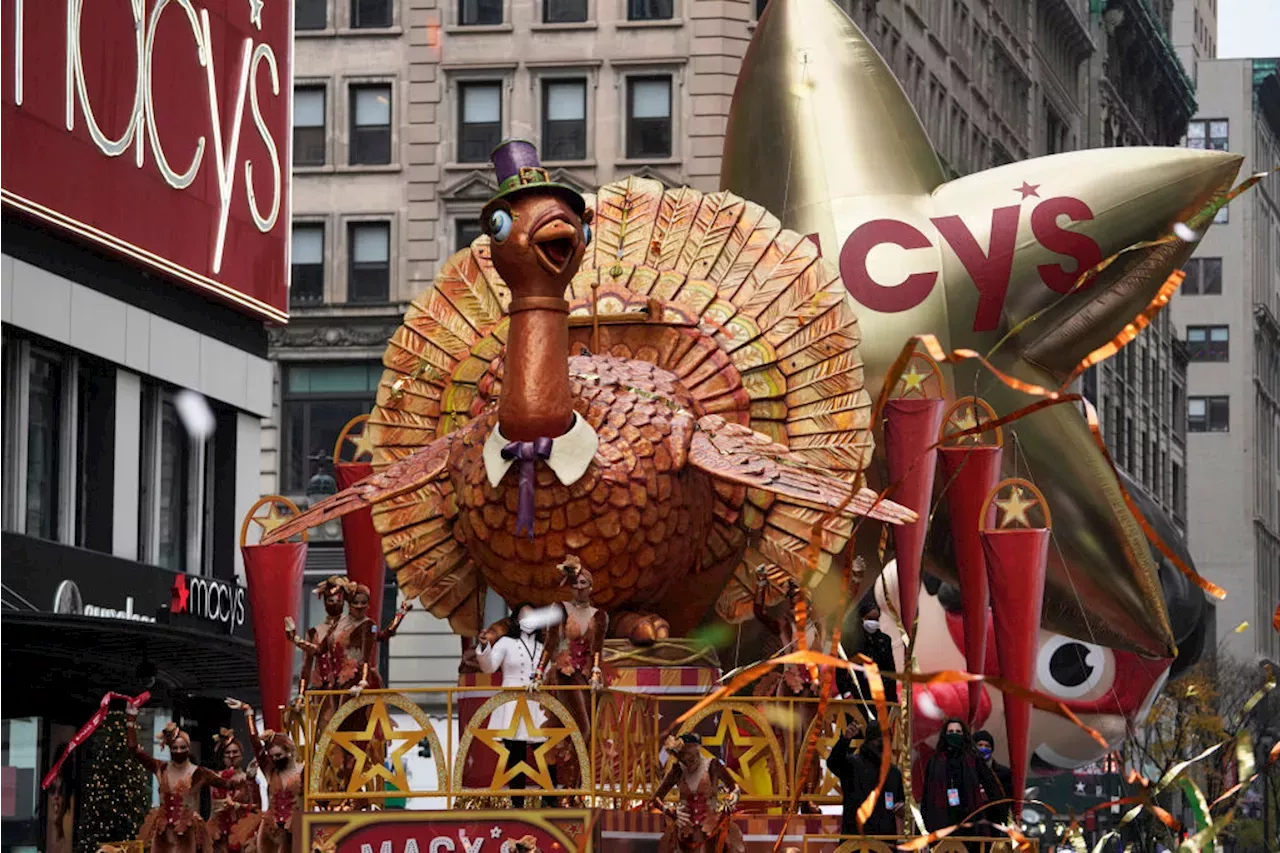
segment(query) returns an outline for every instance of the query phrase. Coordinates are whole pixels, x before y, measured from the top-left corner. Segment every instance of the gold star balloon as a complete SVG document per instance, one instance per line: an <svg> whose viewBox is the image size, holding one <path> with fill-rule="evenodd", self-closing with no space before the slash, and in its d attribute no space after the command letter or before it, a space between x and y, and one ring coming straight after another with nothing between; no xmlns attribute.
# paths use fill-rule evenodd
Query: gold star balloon
<svg viewBox="0 0 1280 853"><path fill-rule="evenodd" d="M794 230L814 236L838 265L859 317L866 387L876 389L911 335L933 333L947 351L965 347L987 355L996 368L1022 381L1056 389L1086 355L1116 337L1151 300L1194 247L1178 240L1126 253L1084 286L1072 289L1081 273L1134 243L1161 237L1228 189L1243 159L1230 153L1158 148L1088 150L1027 160L948 181L923 127L891 71L855 24L829 0L771 0L752 39L738 81L726 133L722 187L763 205ZM1060 518L1047 572L1044 624L1050 630L1150 655L1172 655L1174 644L1149 546L1084 418L1070 405L1058 405L1030 414L1008 427L1016 446L1003 460L1039 485ZM958 396L980 396L1004 416L1034 401L1001 383L975 360L943 366L946 386ZM943 547L949 531L945 505L938 506L925 565L934 573L955 577ZM874 578L862 578L860 595Z"/></svg>

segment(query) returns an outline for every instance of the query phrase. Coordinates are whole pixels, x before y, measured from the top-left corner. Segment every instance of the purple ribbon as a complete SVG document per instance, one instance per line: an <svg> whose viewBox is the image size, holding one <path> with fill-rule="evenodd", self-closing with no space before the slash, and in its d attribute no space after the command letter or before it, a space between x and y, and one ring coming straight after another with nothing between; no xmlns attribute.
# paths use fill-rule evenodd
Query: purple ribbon
<svg viewBox="0 0 1280 853"><path fill-rule="evenodd" d="M518 509L516 535L520 535L527 530L530 539L534 540L534 495L536 483L536 460L549 460L552 449L552 438L541 437L534 441L510 442L502 449L501 454L505 461L519 461Z"/></svg>

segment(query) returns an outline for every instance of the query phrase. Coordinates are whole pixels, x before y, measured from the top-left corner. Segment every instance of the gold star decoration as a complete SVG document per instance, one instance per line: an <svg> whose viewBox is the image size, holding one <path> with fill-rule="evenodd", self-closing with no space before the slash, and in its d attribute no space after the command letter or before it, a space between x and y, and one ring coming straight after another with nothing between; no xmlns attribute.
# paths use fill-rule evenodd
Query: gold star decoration
<svg viewBox="0 0 1280 853"><path fill-rule="evenodd" d="M366 727L361 731L340 731L332 734L332 741L354 756L357 761L348 784L347 793L358 792L370 781L376 778L383 778L400 791L410 791L410 785L403 763L403 756L429 734L426 730L395 730L384 702L380 697L371 707ZM390 755L392 769L388 769L382 762L372 757L368 748L357 744L382 744L397 741L402 743ZM384 737L376 736L380 729Z"/></svg>
<svg viewBox="0 0 1280 853"><path fill-rule="evenodd" d="M491 789L503 789L513 779L522 773L540 789L549 790L553 788L549 770L548 756L556 745L570 737L572 730L566 727L552 728L541 728L536 725L527 697L523 695L514 700L515 706L510 723L506 729L479 729L473 731L473 736L494 751L498 758L493 779L490 785ZM546 738L533 749L534 766L523 760L508 768L510 754L505 742L515 738L523 721L528 738Z"/></svg>
<svg viewBox="0 0 1280 853"><path fill-rule="evenodd" d="M272 502L268 506L268 514L264 517L253 516L252 521L260 527L264 536L287 522L291 519L290 515L281 514L280 509L280 504Z"/></svg>
<svg viewBox="0 0 1280 853"><path fill-rule="evenodd" d="M752 761L769 747L770 738L767 734L751 735L743 733L743 727L739 724L737 711L732 707L728 707L720 712L717 730L715 734L703 739L701 750L707 754L715 757L708 747L718 746L722 747L729 742L738 747L747 747L746 751L737 756L737 771L726 764L726 770L745 794L764 794L768 792L754 790L753 780L754 772Z"/></svg>
<svg viewBox="0 0 1280 853"><path fill-rule="evenodd" d="M1024 500L1025 493L1020 486L1011 486L1008 497L1002 498L997 498L994 502L1003 514L999 524L1000 528L1005 528L1016 522L1021 526L1031 528L1032 524L1027 514L1030 509L1038 505L1039 501L1034 498Z"/></svg>
<svg viewBox="0 0 1280 853"><path fill-rule="evenodd" d="M366 456L372 458L374 450L374 445L372 432L366 423L360 435L356 436L348 434L345 439L354 447L353 456L353 461L357 461Z"/></svg>

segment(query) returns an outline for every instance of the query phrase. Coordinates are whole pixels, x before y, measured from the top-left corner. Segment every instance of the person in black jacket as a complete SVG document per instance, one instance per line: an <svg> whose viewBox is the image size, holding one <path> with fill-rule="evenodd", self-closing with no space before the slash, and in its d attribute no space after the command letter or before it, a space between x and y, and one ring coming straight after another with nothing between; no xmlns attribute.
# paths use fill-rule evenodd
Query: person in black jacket
<svg viewBox="0 0 1280 853"><path fill-rule="evenodd" d="M993 772L977 754L964 722L957 718L949 718L944 723L935 753L930 757L925 769L922 810L926 828L931 831L958 824L967 819L976 822L987 819L986 813L973 814L989 802L1000 798L1001 788Z"/></svg>
<svg viewBox="0 0 1280 853"><path fill-rule="evenodd" d="M979 756L986 764L1000 785L1000 791L990 798L992 802L1013 797L1013 781L1011 769L995 761L993 756L994 738L987 730L981 730L974 735L974 743ZM1008 823L1012 808L1012 802L989 807L983 814L988 820L1001 823Z"/></svg>
<svg viewBox="0 0 1280 853"><path fill-rule="evenodd" d="M843 798L841 835L870 835L897 836L899 832L899 819L904 803L903 780L899 769L891 764L880 797L876 800L873 810L860 833L857 824L856 814L859 807L875 789L879 778L882 752L888 745L878 722L872 721L867 724L862 745L855 753L850 743L857 735L857 724L850 723L832 748L827 761L827 769L840 781Z"/></svg>
<svg viewBox="0 0 1280 853"><path fill-rule="evenodd" d="M891 640L888 634L880 630L880 611L873 598L862 603L859 608L862 625L861 637L850 655L851 660L855 659L857 654L864 654L871 659L882 672L892 672L897 670ZM869 717L873 715L874 702L866 675L858 670L852 678L847 670L837 670L837 687L855 701L862 703ZM890 679L883 680L887 703L894 706L898 701L897 682Z"/></svg>

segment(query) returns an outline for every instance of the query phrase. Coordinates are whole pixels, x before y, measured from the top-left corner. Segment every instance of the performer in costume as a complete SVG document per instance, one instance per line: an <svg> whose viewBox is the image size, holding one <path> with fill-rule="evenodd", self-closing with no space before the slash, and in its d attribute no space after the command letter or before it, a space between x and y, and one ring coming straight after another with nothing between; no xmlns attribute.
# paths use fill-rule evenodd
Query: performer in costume
<svg viewBox="0 0 1280 853"><path fill-rule="evenodd" d="M303 769L296 759L296 746L287 735L266 730L259 735L253 709L248 704L229 697L225 702L229 708L243 711L255 747L258 765L267 782L268 811L258 816L255 835L246 836L256 838L257 853L292 853L293 827L302 794ZM233 833L233 840L239 841L250 828L243 820Z"/></svg>
<svg viewBox="0 0 1280 853"><path fill-rule="evenodd" d="M542 660L545 646L545 630L532 627L533 607L524 602L513 608L510 617L504 621L507 633L500 636L503 625L498 623L482 632L475 650L476 661L482 672L491 673L501 670L503 689L513 689L530 686L533 681L535 669ZM529 753L529 744L545 741L543 737L531 737L522 721L513 738L506 741L512 763L516 763L527 760ZM503 730L509 728L514 714L514 703L507 703L496 708L491 714L488 729ZM530 701L530 710L536 729L545 726L546 714L539 705ZM512 788L524 788L527 780L523 774L510 782ZM525 798L512 796L513 807L522 808Z"/></svg>
<svg viewBox="0 0 1280 853"><path fill-rule="evenodd" d="M564 622L549 629L546 643L531 685L534 690L539 689L545 680L549 686L590 686L594 692L606 684L601 662L609 615L590 604L594 578L575 556L569 555L560 566L572 590L572 600L562 603L565 614ZM585 741L590 744L591 701L585 690L560 691L556 697L566 705ZM580 767L569 771L567 765L574 763L574 754L566 738L557 762L567 767L560 781L573 788L581 779Z"/></svg>
<svg viewBox="0 0 1280 853"><path fill-rule="evenodd" d="M223 766L220 776L230 784L223 797L214 793L212 804L209 831L215 853L226 853L242 850L243 842L232 839L235 826L246 819L256 824L256 815L260 810L260 794L256 778L258 772L256 763L251 761L248 768L242 768L243 750L233 731L223 727L215 738L215 754L221 759Z"/></svg>
<svg viewBox="0 0 1280 853"><path fill-rule="evenodd" d="M797 603L804 596L802 605L809 610L805 628L807 649L825 651L823 632L805 595L794 581L787 581L785 602L771 611L766 605L766 592L769 584L764 568L756 569L757 588L752 611L767 633L764 651L765 659L798 650L798 635L795 614ZM758 681L752 693L757 696L773 696L786 699L817 699L821 683L814 680L808 666L789 664L783 667L773 669ZM807 733L816 713L816 703L798 700L792 704L792 731L802 737ZM801 779L801 794L812 793L821 781L821 767L815 752ZM813 804L802 800L800 806L802 813L819 813ZM775 726L775 736L784 743L787 733Z"/></svg>
<svg viewBox="0 0 1280 853"><path fill-rule="evenodd" d="M741 829L730 820L740 793L721 761L701 751L701 737L690 732L679 737L668 736L664 745L667 752L675 758L654 795L651 805L668 816L669 822L659 844L660 853L711 853L718 850L740 853L746 849ZM678 790L679 802L671 807L663 801L673 786ZM725 843L719 846L722 835Z"/></svg>
<svg viewBox="0 0 1280 853"><path fill-rule="evenodd" d="M134 758L156 776L159 786L160 804L147 815L137 839L148 844L153 853L193 853L199 847L209 850L210 844L207 828L199 813L199 791L205 785L222 789L230 788L232 783L211 770L197 765L189 760L190 738L174 723L169 723L157 739L170 750L170 761L158 760L140 747L137 737L137 705L130 704L126 706L127 726L127 745Z"/></svg>
<svg viewBox="0 0 1280 853"><path fill-rule="evenodd" d="M348 592L348 617L351 623L350 636L346 652L349 657L354 657L354 652L363 651L366 655L360 663L360 681L350 689L355 696L366 687L380 689L383 685L378 665L378 645L394 637L408 611L412 609L412 602L407 600L402 603L387 629L379 629L376 622L368 616L371 594L367 585L353 582Z"/></svg>

